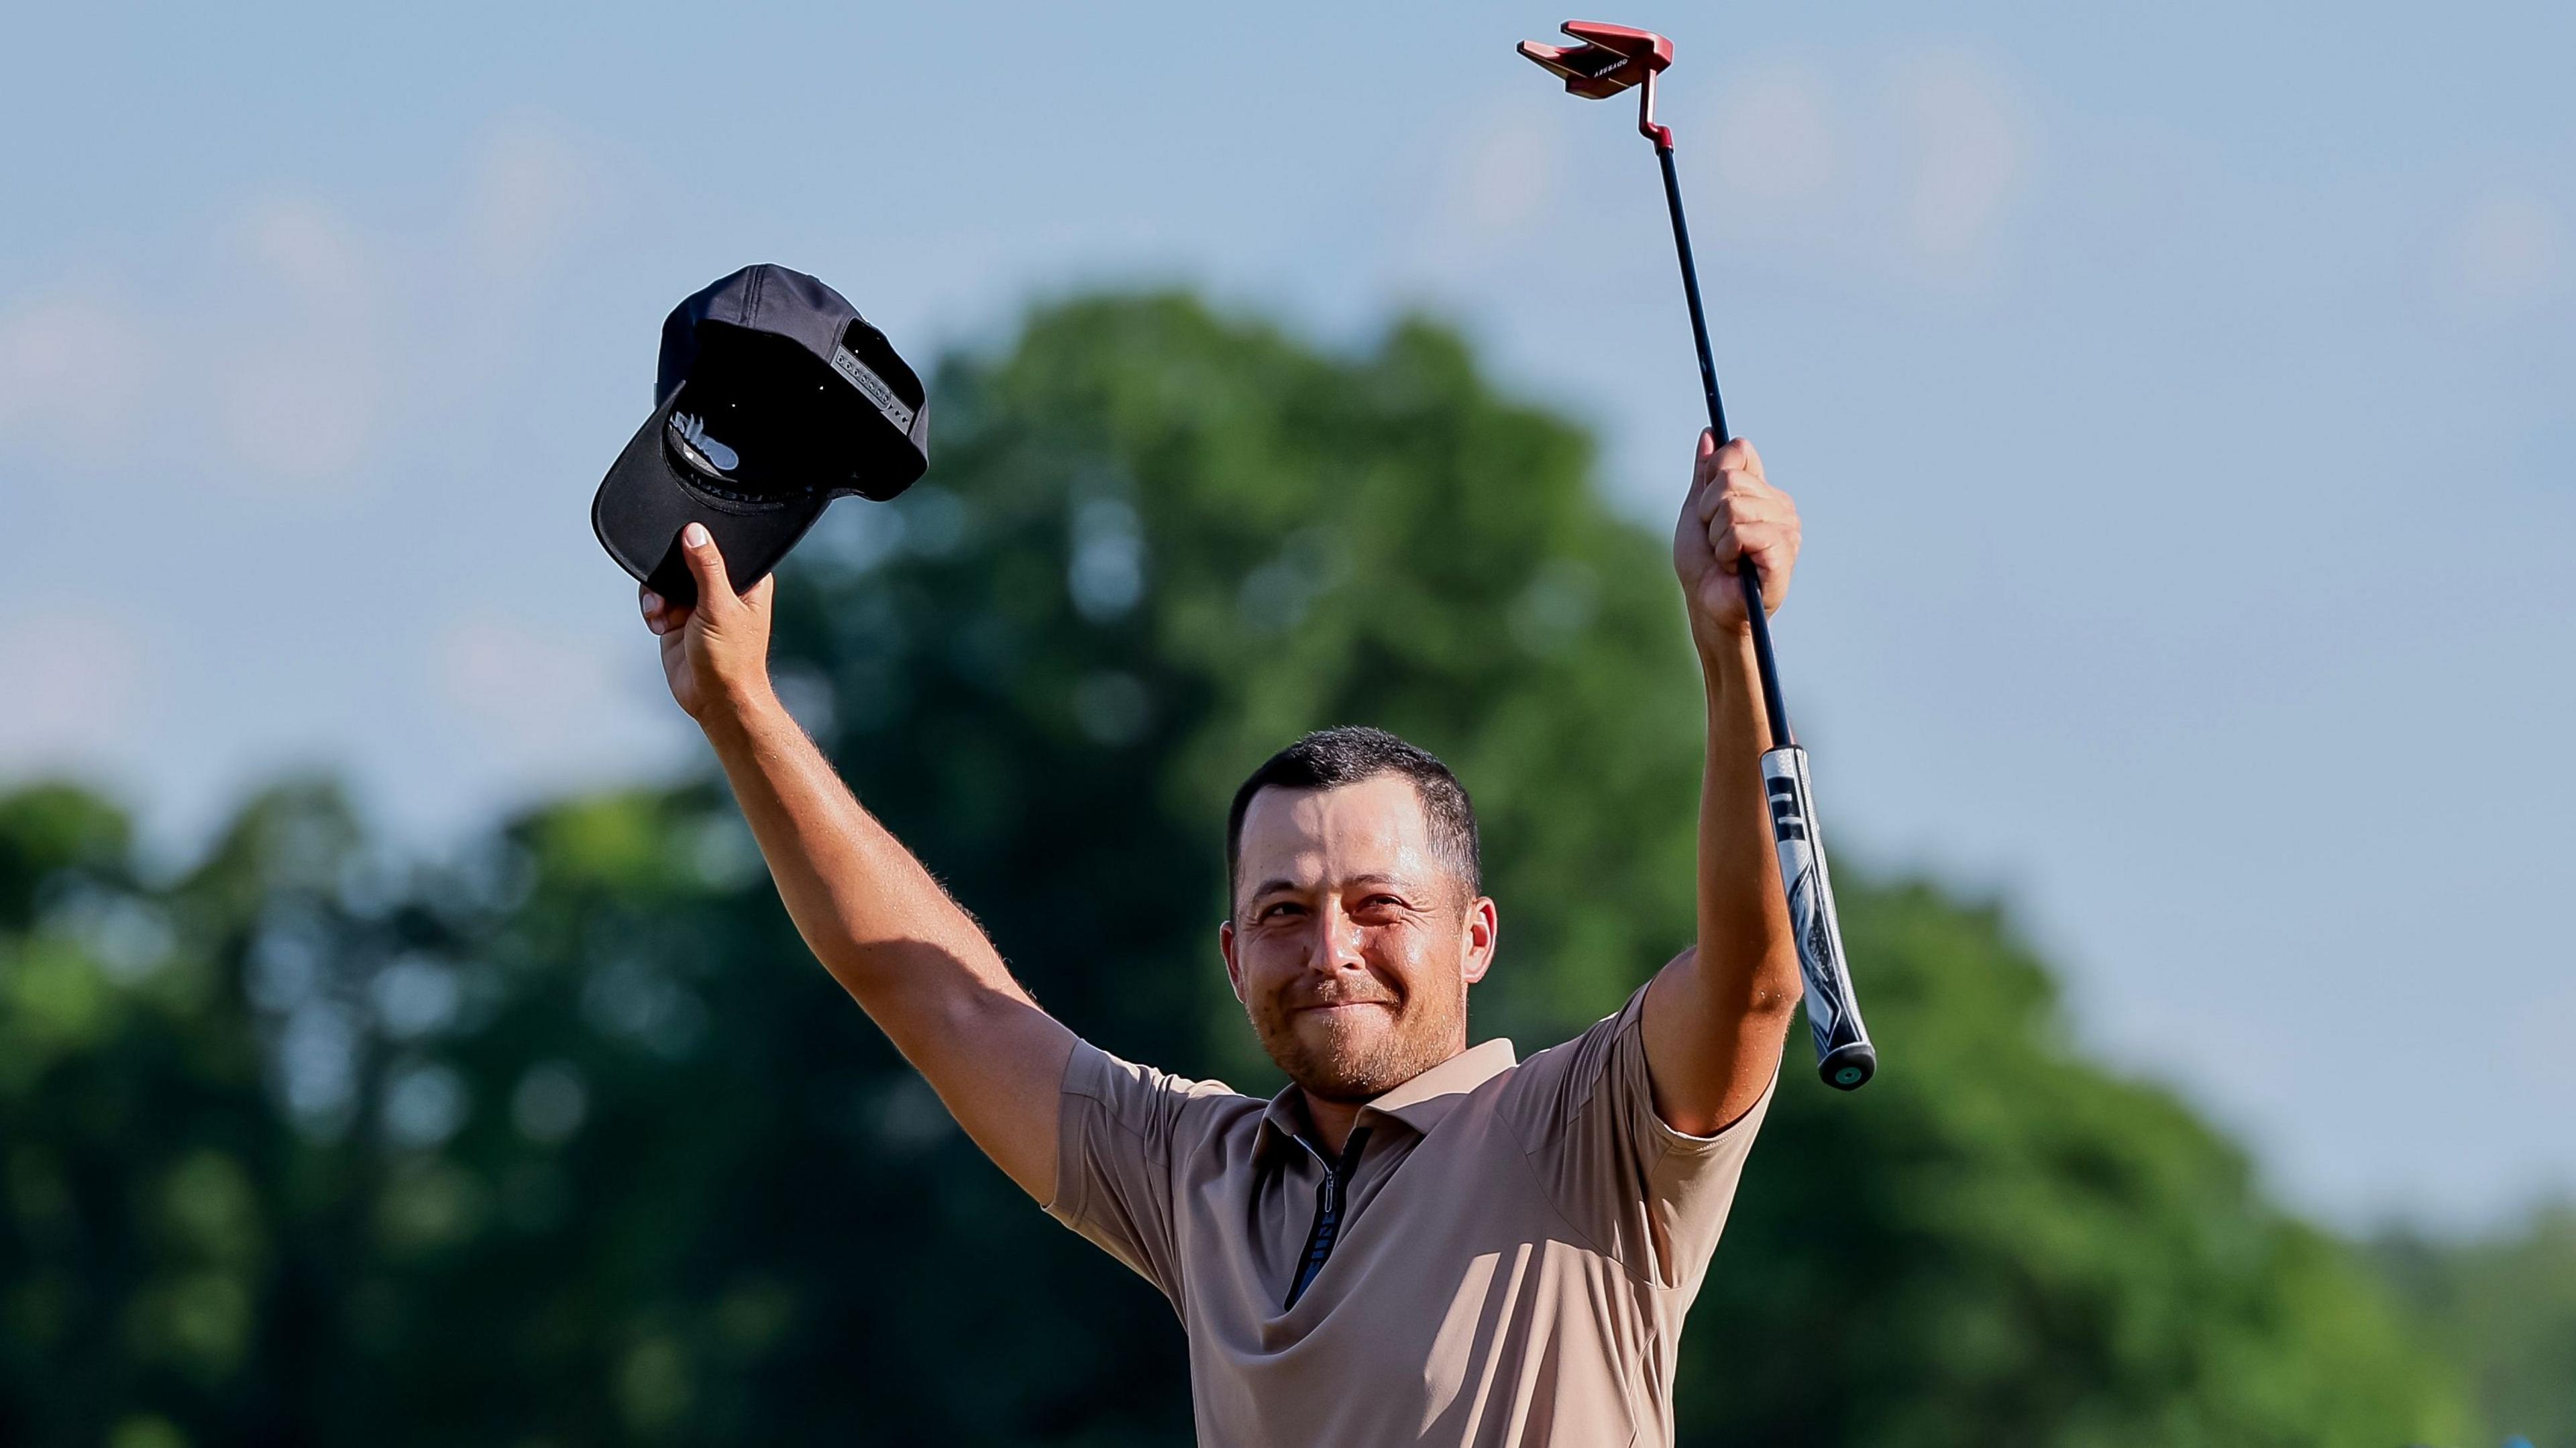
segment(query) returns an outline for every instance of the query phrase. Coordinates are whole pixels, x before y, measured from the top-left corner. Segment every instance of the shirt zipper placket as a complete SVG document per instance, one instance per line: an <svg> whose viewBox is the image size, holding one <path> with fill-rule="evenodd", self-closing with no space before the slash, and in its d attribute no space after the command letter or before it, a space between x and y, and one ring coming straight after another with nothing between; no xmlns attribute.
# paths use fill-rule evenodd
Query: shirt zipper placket
<svg viewBox="0 0 2576 1448"><path fill-rule="evenodd" d="M1283 1309L1293 1308L1329 1257L1337 1241L1345 1215L1347 1182L1359 1159L1369 1134L1368 1128L1354 1128L1337 1163L1301 1134L1293 1138L1315 1159L1325 1174L1318 1186L1316 1215Z"/></svg>

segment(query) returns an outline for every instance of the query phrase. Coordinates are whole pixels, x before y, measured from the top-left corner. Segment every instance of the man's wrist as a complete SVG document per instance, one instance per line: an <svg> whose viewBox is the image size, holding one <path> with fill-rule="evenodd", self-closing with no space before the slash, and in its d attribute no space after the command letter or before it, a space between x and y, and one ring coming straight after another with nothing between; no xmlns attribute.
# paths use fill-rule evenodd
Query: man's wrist
<svg viewBox="0 0 2576 1448"><path fill-rule="evenodd" d="M1702 670L1705 703L1708 714L1710 747L1731 756L1744 749L1758 751L1767 735L1763 723L1759 673L1749 630L1731 632L1716 638L1695 637Z"/></svg>
<svg viewBox="0 0 2576 1448"><path fill-rule="evenodd" d="M708 704L700 711L697 721L711 743L720 748L749 739L776 718L785 716L785 711L766 676L737 685L712 689Z"/></svg>
<svg viewBox="0 0 2576 1448"><path fill-rule="evenodd" d="M1704 679L1713 696L1753 676L1756 668L1751 629L1744 626L1728 628L1699 624L1693 628L1693 642L1701 664Z"/></svg>

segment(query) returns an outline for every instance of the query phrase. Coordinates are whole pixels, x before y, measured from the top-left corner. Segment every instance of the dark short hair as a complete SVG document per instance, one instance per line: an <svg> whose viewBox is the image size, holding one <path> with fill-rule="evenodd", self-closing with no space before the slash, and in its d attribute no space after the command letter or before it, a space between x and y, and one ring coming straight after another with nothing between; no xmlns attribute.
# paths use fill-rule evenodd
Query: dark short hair
<svg viewBox="0 0 2576 1448"><path fill-rule="evenodd" d="M1384 775L1398 775L1411 782L1424 814L1432 848L1466 886L1469 898L1481 893L1481 866L1478 827L1468 792L1439 758L1387 731L1367 726L1338 726L1308 733L1264 762L1236 791L1229 811L1226 850L1230 915L1234 905L1243 824L1252 800L1262 789L1319 790L1360 783Z"/></svg>

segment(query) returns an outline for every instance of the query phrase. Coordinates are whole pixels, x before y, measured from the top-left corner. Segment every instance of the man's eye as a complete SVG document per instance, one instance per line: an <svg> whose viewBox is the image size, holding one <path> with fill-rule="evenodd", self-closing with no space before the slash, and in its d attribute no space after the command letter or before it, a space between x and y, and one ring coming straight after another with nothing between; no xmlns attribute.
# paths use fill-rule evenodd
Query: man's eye
<svg viewBox="0 0 2576 1448"><path fill-rule="evenodd" d="M1298 911L1300 907L1292 903L1275 903L1261 909L1256 915L1256 919L1265 921L1281 918Z"/></svg>

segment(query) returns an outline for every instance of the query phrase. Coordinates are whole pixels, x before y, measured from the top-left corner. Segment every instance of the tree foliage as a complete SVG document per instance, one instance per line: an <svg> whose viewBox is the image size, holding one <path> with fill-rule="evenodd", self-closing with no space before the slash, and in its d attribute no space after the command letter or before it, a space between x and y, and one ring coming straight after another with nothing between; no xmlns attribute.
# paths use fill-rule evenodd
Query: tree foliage
<svg viewBox="0 0 2576 1448"><path fill-rule="evenodd" d="M2469 1366L2477 1415L2494 1434L2515 1433L2538 1445L2576 1443L2576 1206L2562 1202L2535 1210L2519 1227L2485 1239L2446 1240L2412 1232L2393 1232L2374 1245L2375 1253L2403 1299L2428 1326L2431 1337L2454 1359Z"/></svg>
<svg viewBox="0 0 2576 1448"><path fill-rule="evenodd" d="M721 790L708 781L562 801L439 865L390 859L319 785L265 795L185 878L139 880L119 815L77 790L29 789L0 806L0 1441L38 1443L1185 1442L1189 1419L1178 1329L1160 1297L1041 1216L949 1126L934 1099L803 952ZM1044 1004L1121 1055L1273 1088L1215 961L1224 801L1252 764L1305 727L1372 721L1442 753L1476 794L1504 925L1500 967L1476 998L1476 1030L1545 1045L1609 1009L1688 937L1699 692L1661 542L1602 506L1581 431L1489 387L1453 334L1408 321L1363 356L1335 356L1176 295L1083 299L1038 312L1010 350L941 369L937 470L895 506L841 505L785 572L777 662L788 698L861 794L979 915ZM2170 1097L2070 1055L2046 975L1993 908L1844 865L1846 926L1887 1069L1858 1097L1825 1093L1796 1054L1683 1347L1680 1418L1693 1443L2369 1445L2458 1434L2453 1392L2346 1250L2263 1202L2240 1155Z"/></svg>

